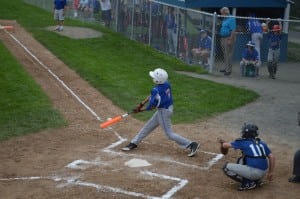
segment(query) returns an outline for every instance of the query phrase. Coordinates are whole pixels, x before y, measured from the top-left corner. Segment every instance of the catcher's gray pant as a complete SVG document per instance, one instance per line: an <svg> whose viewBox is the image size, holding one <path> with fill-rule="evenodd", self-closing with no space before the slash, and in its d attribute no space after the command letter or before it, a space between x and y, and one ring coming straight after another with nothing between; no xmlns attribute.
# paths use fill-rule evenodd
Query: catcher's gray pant
<svg viewBox="0 0 300 199"><path fill-rule="evenodd" d="M184 148L187 148L192 142L189 140L179 135L174 132L173 131L171 127L171 116L173 112L173 106L171 106L167 109L163 108L159 108L154 114L151 119L147 122L139 132L132 140L131 142L137 145L147 136L157 127L160 125L163 129L166 135L169 139L174 141Z"/></svg>
<svg viewBox="0 0 300 199"><path fill-rule="evenodd" d="M294 159L293 174L297 176L300 176L300 149L297 149L299 150L295 153L294 158Z"/></svg>
<svg viewBox="0 0 300 199"><path fill-rule="evenodd" d="M227 163L224 167L223 169L227 176L228 176L233 179L237 178L237 181L240 181L240 177L245 178L251 180L258 180L264 177L264 176L267 172L267 170L262 170L245 165L234 163Z"/></svg>

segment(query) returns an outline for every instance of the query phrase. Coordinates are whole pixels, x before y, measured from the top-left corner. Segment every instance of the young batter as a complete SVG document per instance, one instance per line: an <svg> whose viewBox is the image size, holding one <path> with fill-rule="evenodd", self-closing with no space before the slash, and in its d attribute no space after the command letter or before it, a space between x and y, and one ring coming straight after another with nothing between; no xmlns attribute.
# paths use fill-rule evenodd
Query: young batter
<svg viewBox="0 0 300 199"><path fill-rule="evenodd" d="M171 116L173 112L173 101L170 83L167 81L168 75L166 71L160 68L158 68L153 71L148 72L151 78L152 76L153 81L156 85L151 89L151 94L148 98L149 102L145 110L149 110L156 109L156 111L152 117L131 141L126 147L122 148L123 151L128 151L133 149L137 147L137 145L157 127L160 125L163 129L166 135L169 139L174 141L184 148L191 150L188 156L191 157L195 155L201 145L196 142L193 142L177 134L172 130L171 125ZM138 105L134 112L138 112L142 111L142 105Z"/></svg>

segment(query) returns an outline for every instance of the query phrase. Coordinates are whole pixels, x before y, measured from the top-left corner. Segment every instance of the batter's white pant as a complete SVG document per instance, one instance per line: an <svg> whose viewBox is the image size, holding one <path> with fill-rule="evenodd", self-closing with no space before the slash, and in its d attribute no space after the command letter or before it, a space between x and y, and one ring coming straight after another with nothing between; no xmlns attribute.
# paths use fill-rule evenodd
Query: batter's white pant
<svg viewBox="0 0 300 199"><path fill-rule="evenodd" d="M147 136L157 127L160 125L163 129L166 135L169 139L174 141L180 145L181 147L186 148L192 143L191 141L179 135L174 132L173 131L171 127L171 117L173 113L173 106L171 106L167 109L163 108L159 108L154 114L150 120L148 121L138 133L132 140L131 143L133 143L137 145Z"/></svg>

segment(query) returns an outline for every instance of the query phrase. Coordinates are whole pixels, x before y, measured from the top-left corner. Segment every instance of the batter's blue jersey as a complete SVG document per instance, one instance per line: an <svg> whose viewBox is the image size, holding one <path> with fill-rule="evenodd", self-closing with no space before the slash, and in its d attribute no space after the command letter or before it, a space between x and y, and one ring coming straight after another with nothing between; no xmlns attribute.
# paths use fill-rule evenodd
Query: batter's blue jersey
<svg viewBox="0 0 300 199"><path fill-rule="evenodd" d="M232 147L235 149L240 149L243 153L244 156L245 154L246 165L251 166L249 167L257 168L262 170L266 170L268 167L268 161L266 157L271 153L271 152L267 145L262 141L258 141L256 144L255 140L251 139L239 139L232 142L231 143Z"/></svg>
<svg viewBox="0 0 300 199"><path fill-rule="evenodd" d="M171 87L170 83L166 81L164 84L159 84L152 88L151 93L151 94L148 105L146 109L146 110L150 110L153 108L169 108L169 106L173 104L173 100L172 96Z"/></svg>

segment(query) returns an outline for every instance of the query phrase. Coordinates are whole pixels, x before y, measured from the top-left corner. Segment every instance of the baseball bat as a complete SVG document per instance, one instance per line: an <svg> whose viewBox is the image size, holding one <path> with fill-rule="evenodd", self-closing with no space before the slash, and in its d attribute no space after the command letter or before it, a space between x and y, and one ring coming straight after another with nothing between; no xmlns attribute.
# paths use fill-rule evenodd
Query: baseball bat
<svg viewBox="0 0 300 199"><path fill-rule="evenodd" d="M101 125L100 123L100 128L106 128L118 122L124 118L125 117L131 114L131 111L130 113L122 114L124 115L119 115L102 123Z"/></svg>
<svg viewBox="0 0 300 199"><path fill-rule="evenodd" d="M134 111L133 111L126 113L122 115L115 116L115 117L104 122L100 124L100 128L105 128L110 126L120 121L124 118L131 114L132 113L134 113ZM142 108L149 100L149 96L142 102L141 102L139 106ZM145 110L140 110L140 112L144 111Z"/></svg>
<svg viewBox="0 0 300 199"><path fill-rule="evenodd" d="M0 29L13 29L13 26L1 26L0 24Z"/></svg>

